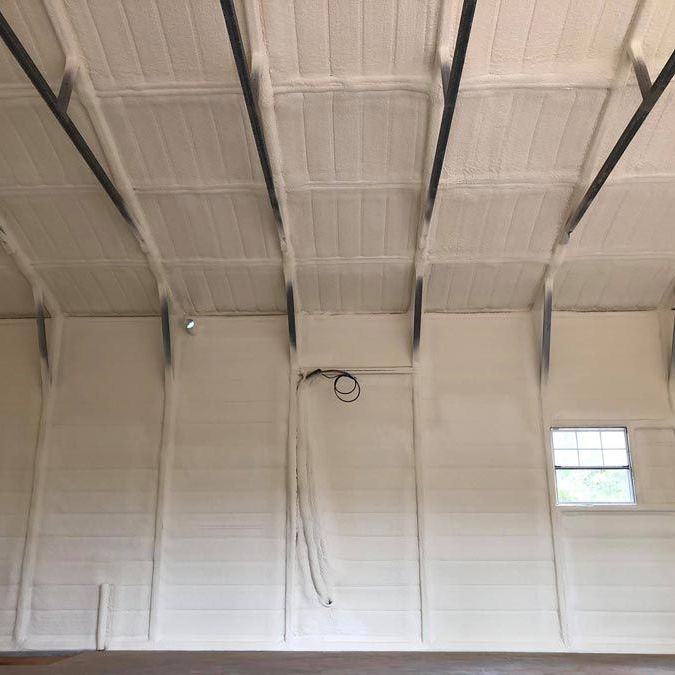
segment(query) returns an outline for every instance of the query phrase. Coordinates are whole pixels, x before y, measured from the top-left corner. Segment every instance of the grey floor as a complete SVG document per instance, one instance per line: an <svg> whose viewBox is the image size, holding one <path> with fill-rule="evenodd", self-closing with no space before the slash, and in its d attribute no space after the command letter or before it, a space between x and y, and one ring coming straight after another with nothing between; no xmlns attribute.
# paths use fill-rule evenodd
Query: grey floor
<svg viewBox="0 0 675 675"><path fill-rule="evenodd" d="M0 666L0 673L24 675L44 674L49 675L154 675L202 675L278 673L317 673L326 674L349 673L369 674L380 673L476 674L487 675L506 673L608 675L633 673L643 675L675 673L675 656L607 655L543 654L400 653L229 652L87 652L46 665L12 665Z"/></svg>

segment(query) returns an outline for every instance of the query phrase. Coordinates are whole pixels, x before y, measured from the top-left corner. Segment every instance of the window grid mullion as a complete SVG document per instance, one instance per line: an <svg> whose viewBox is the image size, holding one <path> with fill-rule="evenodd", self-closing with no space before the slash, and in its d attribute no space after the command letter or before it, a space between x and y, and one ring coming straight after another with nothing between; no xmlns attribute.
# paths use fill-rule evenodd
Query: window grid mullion
<svg viewBox="0 0 675 675"><path fill-rule="evenodd" d="M633 471L628 436L626 427L551 427L555 478L558 503L562 505L571 504L636 504ZM612 466L606 452L613 452L613 457L625 459L626 463ZM576 466L571 459L568 464L557 464L554 460L558 457L566 461L572 452L576 454ZM585 471L590 476L573 479L570 471ZM582 449L586 460L593 458L596 462L591 465L582 465ZM622 442L615 434L622 434ZM617 451L622 451L625 455L617 455ZM581 447L582 443L590 447ZM596 474L599 478L590 478ZM611 447L604 447L607 442ZM617 478L621 474L625 478ZM556 436L556 432L562 435Z"/></svg>

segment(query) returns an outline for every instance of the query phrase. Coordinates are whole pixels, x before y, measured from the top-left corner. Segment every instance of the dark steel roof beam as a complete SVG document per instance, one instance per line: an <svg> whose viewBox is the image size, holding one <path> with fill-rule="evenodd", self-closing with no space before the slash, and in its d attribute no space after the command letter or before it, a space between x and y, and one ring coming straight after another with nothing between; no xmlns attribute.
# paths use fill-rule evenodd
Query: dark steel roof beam
<svg viewBox="0 0 675 675"><path fill-rule="evenodd" d="M449 138L471 31L477 0L464 0L451 64L448 69L447 64L441 64L441 79L443 88L444 104L435 152L426 196L423 223L423 231L428 229L434 209L439 183ZM424 270L417 270L415 281L413 316L413 354L418 350L421 337L421 322L423 313L424 291Z"/></svg>
<svg viewBox="0 0 675 675"><path fill-rule="evenodd" d="M658 101L675 74L675 49L654 82L649 89L606 159L576 207L567 220L563 236L563 241L567 241L585 214L620 159L641 127L647 117Z"/></svg>
<svg viewBox="0 0 675 675"><path fill-rule="evenodd" d="M247 61L239 24L233 0L220 0L221 7L225 22L238 76L242 90L254 140L261 165L270 204L276 224L282 255L286 255L287 247L287 235L279 203L270 160L259 112L257 107L254 86ZM286 278L286 297L289 337L290 345L294 351L297 345L297 333L295 308L296 302L292 279Z"/></svg>
<svg viewBox="0 0 675 675"><path fill-rule="evenodd" d="M75 147L128 225L137 233L138 229L122 197L90 147L62 105L66 89L62 86L63 94L61 103L30 56L0 10L0 36L18 63L65 132Z"/></svg>

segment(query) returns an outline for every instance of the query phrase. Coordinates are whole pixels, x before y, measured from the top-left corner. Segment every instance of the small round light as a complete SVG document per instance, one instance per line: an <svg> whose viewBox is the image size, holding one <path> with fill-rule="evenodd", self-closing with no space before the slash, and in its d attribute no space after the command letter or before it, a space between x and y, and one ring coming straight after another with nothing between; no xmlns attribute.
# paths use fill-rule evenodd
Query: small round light
<svg viewBox="0 0 675 675"><path fill-rule="evenodd" d="M192 318L186 318L184 322L184 326L187 332L191 335L196 334L197 328L196 321Z"/></svg>

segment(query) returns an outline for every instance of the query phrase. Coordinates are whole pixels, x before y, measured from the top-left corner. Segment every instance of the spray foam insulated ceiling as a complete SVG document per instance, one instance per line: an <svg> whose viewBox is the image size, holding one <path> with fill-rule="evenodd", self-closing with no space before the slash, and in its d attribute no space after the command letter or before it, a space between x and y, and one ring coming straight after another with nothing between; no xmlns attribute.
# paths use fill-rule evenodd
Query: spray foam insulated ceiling
<svg viewBox="0 0 675 675"><path fill-rule="evenodd" d="M444 102L440 66L451 63L462 9L462 0L239 0L235 5L286 237L281 243L219 1L0 0L0 10L56 95L66 72L75 82L67 113L124 199L135 227L118 211L5 45L0 45L0 219L6 252L0 250L0 316L33 316L35 288L67 315L158 315L157 281L165 282L178 308L195 315L286 313L285 276L294 280L297 311L338 313L399 313L409 311L419 258L425 279L425 311L450 312L528 309L536 299L568 216L643 99L629 56L629 45L637 45L653 81L675 48L675 4L669 0L478 0L427 242L419 249L424 206ZM647 309L671 303L675 267L675 88L665 90L572 236L555 277L554 304L559 309Z"/></svg>

